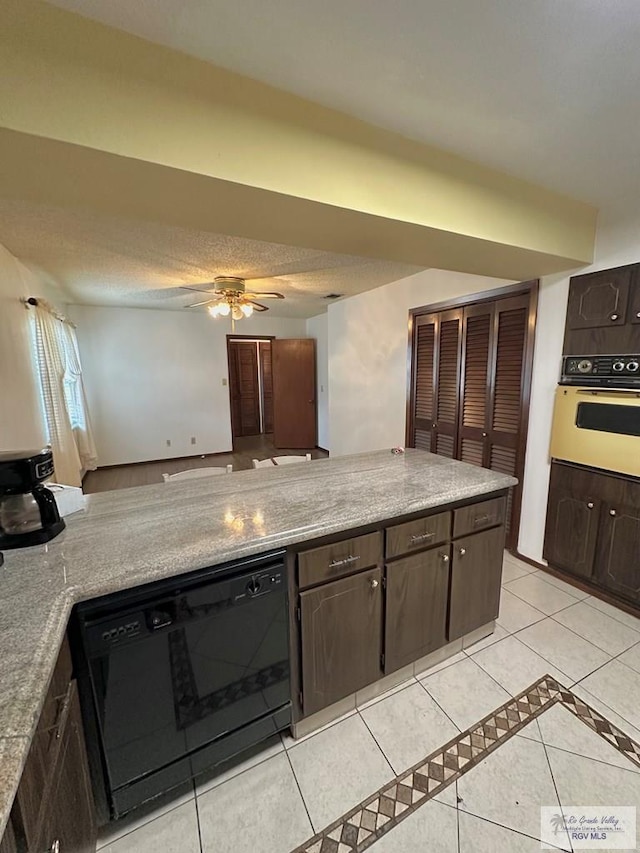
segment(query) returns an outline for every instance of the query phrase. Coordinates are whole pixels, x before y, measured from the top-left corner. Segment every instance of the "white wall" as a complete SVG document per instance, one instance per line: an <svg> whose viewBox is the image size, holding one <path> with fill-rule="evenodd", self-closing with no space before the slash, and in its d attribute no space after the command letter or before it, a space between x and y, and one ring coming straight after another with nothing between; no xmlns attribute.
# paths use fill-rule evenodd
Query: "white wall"
<svg viewBox="0 0 640 853"><path fill-rule="evenodd" d="M554 390L559 376L570 274L561 276L550 276L541 280L540 297L536 337L529 430L523 494L522 519L518 546L521 553L542 562L542 555L550 466L548 451L552 418ZM640 212L617 214L604 212L599 218L594 263L575 272L581 273L623 265L640 261Z"/></svg>
<svg viewBox="0 0 640 853"><path fill-rule="evenodd" d="M509 281L439 270L428 270L330 305L328 327L329 395L329 413L332 456L404 445L407 378L408 312L411 308L506 285Z"/></svg>
<svg viewBox="0 0 640 853"><path fill-rule="evenodd" d="M318 431L317 444L325 450L330 450L329 415L329 386L328 363L328 314L325 313L307 320L307 336L316 339L316 388Z"/></svg>
<svg viewBox="0 0 640 853"><path fill-rule="evenodd" d="M43 292L38 278L12 255L4 246L0 246L0 450L32 449L43 446L46 440L39 399L38 383L32 356L29 313L20 299L31 296L39 296Z"/></svg>
<svg viewBox="0 0 640 853"><path fill-rule="evenodd" d="M226 335L231 333L230 321L213 319L203 312L186 312L73 305L67 311L76 324L90 414L94 430L100 466L229 451L232 445L230 423L229 390L222 380L228 378ZM237 323L237 334L273 335L280 337L306 337L305 320L255 316ZM191 444L191 436L196 436L196 445Z"/></svg>

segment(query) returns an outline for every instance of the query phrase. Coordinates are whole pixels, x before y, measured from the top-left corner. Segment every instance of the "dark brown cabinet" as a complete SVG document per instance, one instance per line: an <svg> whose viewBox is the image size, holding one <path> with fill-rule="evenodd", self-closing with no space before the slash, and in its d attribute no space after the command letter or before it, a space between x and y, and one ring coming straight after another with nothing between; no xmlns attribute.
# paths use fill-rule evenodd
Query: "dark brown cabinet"
<svg viewBox="0 0 640 853"><path fill-rule="evenodd" d="M640 324L640 276L636 275L635 287L633 289L629 315L631 324Z"/></svg>
<svg viewBox="0 0 640 853"><path fill-rule="evenodd" d="M458 539L452 543L451 576L451 589L450 593L448 639L453 640L471 632L497 618L499 609L502 562L505 534L504 526L500 526Z"/></svg>
<svg viewBox="0 0 640 853"><path fill-rule="evenodd" d="M640 501L633 506L607 503L602 506L600 533L596 564L596 576L599 583L609 591L616 592L640 605ZM640 484L637 490L640 494Z"/></svg>
<svg viewBox="0 0 640 853"><path fill-rule="evenodd" d="M518 295L491 299L456 309L415 315L411 345L412 365L406 441L408 445L514 476L522 480L523 473L533 346L534 304L532 290ZM509 497L505 522L509 545L515 546L520 511L521 485Z"/></svg>
<svg viewBox="0 0 640 853"><path fill-rule="evenodd" d="M567 324L569 329L580 329L619 326L626 324L632 268L627 266L615 269L600 271L572 278L567 313Z"/></svg>
<svg viewBox="0 0 640 853"><path fill-rule="evenodd" d="M0 845L0 853L46 853L51 850L63 853L94 853L97 835L93 795L91 789L76 681L72 680L71 661L68 644L65 638L52 678L35 735L26 762L12 811L12 822Z"/></svg>
<svg viewBox="0 0 640 853"><path fill-rule="evenodd" d="M561 462L552 462L548 507L545 533L544 556L551 567L565 571L631 603L640 605L640 482L631 478L607 474Z"/></svg>
<svg viewBox="0 0 640 853"><path fill-rule="evenodd" d="M381 675L382 631L382 572L379 567L300 593L300 629L303 711L307 715L333 703L378 679Z"/></svg>
<svg viewBox="0 0 640 853"><path fill-rule="evenodd" d="M437 548L396 561L388 565L386 571L385 667L385 673L389 673L443 646L446 641L446 619L449 584L449 544L442 548Z"/></svg>

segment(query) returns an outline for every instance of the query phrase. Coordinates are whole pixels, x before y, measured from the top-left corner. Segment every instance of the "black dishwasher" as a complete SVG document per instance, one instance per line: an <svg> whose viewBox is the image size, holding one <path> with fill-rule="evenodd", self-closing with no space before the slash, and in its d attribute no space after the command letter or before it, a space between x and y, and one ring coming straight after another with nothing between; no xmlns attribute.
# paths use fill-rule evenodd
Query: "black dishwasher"
<svg viewBox="0 0 640 853"><path fill-rule="evenodd" d="M96 793L111 817L118 817L156 796L209 769L289 726L291 718L286 578L282 551L185 575L82 603L76 609L76 625L79 641L79 675L89 746L100 745L91 751L93 781L104 788Z"/></svg>

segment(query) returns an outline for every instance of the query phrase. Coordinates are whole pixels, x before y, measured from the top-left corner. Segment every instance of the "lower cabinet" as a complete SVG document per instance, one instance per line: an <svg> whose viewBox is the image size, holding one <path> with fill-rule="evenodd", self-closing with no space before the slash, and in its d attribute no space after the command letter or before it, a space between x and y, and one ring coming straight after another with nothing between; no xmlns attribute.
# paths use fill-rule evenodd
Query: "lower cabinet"
<svg viewBox="0 0 640 853"><path fill-rule="evenodd" d="M596 562L595 577L601 586L640 604L640 503L633 506L616 503L602 505L598 547L596 554Z"/></svg>
<svg viewBox="0 0 640 853"><path fill-rule="evenodd" d="M76 681L72 679L71 661L68 644L65 639L58 659L12 809L10 826L0 843L0 853L90 853L94 853L97 833L93 797L90 780Z"/></svg>
<svg viewBox="0 0 640 853"><path fill-rule="evenodd" d="M446 642L446 624L449 587L449 545L389 563L386 572L385 668L385 673L389 673L443 646Z"/></svg>
<svg viewBox="0 0 640 853"><path fill-rule="evenodd" d="M463 636L497 618L499 610L502 566L505 537L505 528L500 526L456 540L452 546L453 556L451 562L451 587L449 605L449 624L448 637L450 641Z"/></svg>
<svg viewBox="0 0 640 853"><path fill-rule="evenodd" d="M552 465L543 554L550 566L568 572L634 604L640 604L640 486L637 480L598 472L555 461Z"/></svg>
<svg viewBox="0 0 640 853"><path fill-rule="evenodd" d="M303 712L305 716L331 704L380 678L382 645L382 572L379 567L300 593L300 627Z"/></svg>

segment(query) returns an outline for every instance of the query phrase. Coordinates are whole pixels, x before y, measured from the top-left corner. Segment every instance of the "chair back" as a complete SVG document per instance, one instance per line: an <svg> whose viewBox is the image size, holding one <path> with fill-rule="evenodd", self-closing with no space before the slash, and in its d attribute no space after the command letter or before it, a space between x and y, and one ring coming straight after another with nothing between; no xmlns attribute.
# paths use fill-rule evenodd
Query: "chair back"
<svg viewBox="0 0 640 853"><path fill-rule="evenodd" d="M205 467L190 469L172 474L165 473L162 475L164 483L179 480L195 479L231 473L233 472L233 466L230 464L224 467Z"/></svg>
<svg viewBox="0 0 640 853"><path fill-rule="evenodd" d="M295 463L302 462L307 462L311 461L311 453L307 453L306 455L285 455L272 457L273 461L275 465L282 465Z"/></svg>
<svg viewBox="0 0 640 853"><path fill-rule="evenodd" d="M254 469L261 468L270 468L274 467L275 463L269 458L263 460L259 460L254 458L252 461Z"/></svg>

